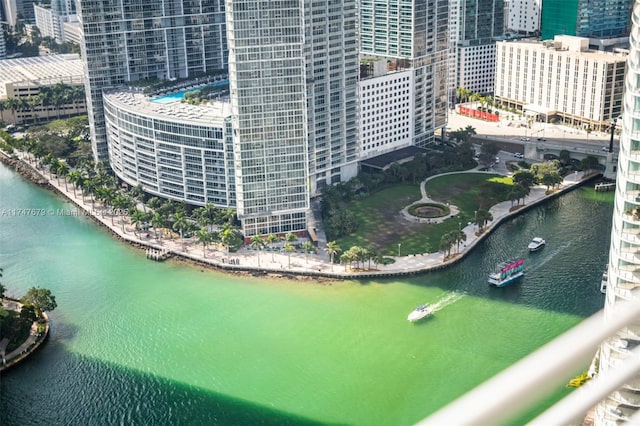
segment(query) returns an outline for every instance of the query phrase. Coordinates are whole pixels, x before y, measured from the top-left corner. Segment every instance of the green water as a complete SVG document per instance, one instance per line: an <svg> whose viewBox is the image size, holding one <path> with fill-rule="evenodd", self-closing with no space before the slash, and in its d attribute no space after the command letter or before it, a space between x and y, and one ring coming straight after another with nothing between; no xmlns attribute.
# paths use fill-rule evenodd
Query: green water
<svg viewBox="0 0 640 426"><path fill-rule="evenodd" d="M612 196L581 189L506 223L458 266L441 272L394 280L336 282L326 286L312 281L271 280L225 274L170 262L157 263L146 260L141 252L119 243L84 217L13 217L3 209L23 208L62 209L66 202L25 182L4 166L0 167L0 260L9 294L19 295L35 284L53 290L59 306L52 314L51 340L31 360L1 377L0 424L168 424L308 424L411 425L601 308L604 299L597 289L609 241ZM486 274L497 261L520 251L527 257L528 277L514 286L497 290L486 285ZM417 304L439 302L442 307L434 316L414 325L407 322L406 316ZM541 253L526 255L526 244L535 233L547 238L548 246Z"/></svg>

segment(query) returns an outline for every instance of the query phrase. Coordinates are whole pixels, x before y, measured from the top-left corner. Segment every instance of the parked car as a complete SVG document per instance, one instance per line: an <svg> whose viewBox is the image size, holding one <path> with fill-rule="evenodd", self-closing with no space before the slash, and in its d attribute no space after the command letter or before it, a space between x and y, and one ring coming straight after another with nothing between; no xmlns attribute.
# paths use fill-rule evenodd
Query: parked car
<svg viewBox="0 0 640 426"><path fill-rule="evenodd" d="M523 157L525 156L521 153L518 152L514 154L515 157L521 159L525 158Z"/></svg>
<svg viewBox="0 0 640 426"><path fill-rule="evenodd" d="M601 149L602 151L607 152L609 151L609 147L607 146L603 146Z"/></svg>
<svg viewBox="0 0 640 426"><path fill-rule="evenodd" d="M520 140L523 141L530 141L530 138L526 137L521 137Z"/></svg>

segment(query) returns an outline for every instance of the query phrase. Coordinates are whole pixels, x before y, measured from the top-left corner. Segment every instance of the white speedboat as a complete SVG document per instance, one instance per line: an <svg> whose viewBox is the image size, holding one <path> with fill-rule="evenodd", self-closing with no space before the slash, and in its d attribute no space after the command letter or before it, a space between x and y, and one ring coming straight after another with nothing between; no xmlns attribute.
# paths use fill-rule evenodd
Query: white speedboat
<svg viewBox="0 0 640 426"><path fill-rule="evenodd" d="M546 245L546 241L543 239L539 237L534 237L528 246L528 251L533 252L537 251L541 249Z"/></svg>
<svg viewBox="0 0 640 426"><path fill-rule="evenodd" d="M600 289L601 293L606 294L606 290L608 281L608 266L606 266L602 275Z"/></svg>
<svg viewBox="0 0 640 426"><path fill-rule="evenodd" d="M408 315L408 321L413 322L417 321L427 316L433 312L432 308L427 305L420 305Z"/></svg>
<svg viewBox="0 0 640 426"><path fill-rule="evenodd" d="M489 274L488 283L497 287L503 287L515 281L524 276L524 260L520 258L503 262L497 265L492 273Z"/></svg>

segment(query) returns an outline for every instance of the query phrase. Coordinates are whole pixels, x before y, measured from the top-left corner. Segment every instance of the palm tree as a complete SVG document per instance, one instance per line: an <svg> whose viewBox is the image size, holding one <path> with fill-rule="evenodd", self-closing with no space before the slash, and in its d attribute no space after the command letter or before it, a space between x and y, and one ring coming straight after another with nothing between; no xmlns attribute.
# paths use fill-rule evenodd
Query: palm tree
<svg viewBox="0 0 640 426"><path fill-rule="evenodd" d="M371 269L371 261L373 260L374 264L378 265L377 264L379 260L380 256L380 254L378 250L375 246L371 245L367 248L367 251L369 264L368 268Z"/></svg>
<svg viewBox="0 0 640 426"><path fill-rule="evenodd" d="M221 210L218 215L218 223L222 225L227 224L232 225L235 221L236 214L234 210L230 208L226 208L228 209Z"/></svg>
<svg viewBox="0 0 640 426"><path fill-rule="evenodd" d="M524 205L524 200L526 196L529 192L528 188L526 188L522 185L517 183L513 185L513 189L512 190L517 198L517 203L519 206L520 200L521 199L522 199Z"/></svg>
<svg viewBox="0 0 640 426"><path fill-rule="evenodd" d="M448 256L449 257L451 249L454 243L455 243L455 239L452 237L451 233L447 233L442 236L440 246L440 250L444 252L445 254L445 260Z"/></svg>
<svg viewBox="0 0 640 426"><path fill-rule="evenodd" d="M77 196L76 193L77 188L79 187L80 183L83 179L83 177L81 173L77 170L74 170L69 173L68 172L67 179L74 185L73 187L74 193L74 197Z"/></svg>
<svg viewBox="0 0 640 426"><path fill-rule="evenodd" d="M141 184L138 184L130 190L130 193L132 197L142 204L144 214L145 212L146 214L146 207L144 202L145 200L145 192Z"/></svg>
<svg viewBox="0 0 640 426"><path fill-rule="evenodd" d="M265 243L261 235L256 234L251 237L250 246L258 251L257 255L258 263L258 267L260 267L260 251L265 245Z"/></svg>
<svg viewBox="0 0 640 426"><path fill-rule="evenodd" d="M467 126L466 126L464 130L465 134L465 141L469 141L471 136L473 136L477 134L476 130L473 126L469 125Z"/></svg>
<svg viewBox="0 0 640 426"><path fill-rule="evenodd" d="M488 211L483 209L479 209L476 213L476 223L479 227L479 232L482 233L487 222L493 220L493 218L492 214Z"/></svg>
<svg viewBox="0 0 640 426"><path fill-rule="evenodd" d="M216 219L219 213L219 209L212 204L213 203L208 202L204 206L197 209L198 220L201 225L206 226L212 225L216 223Z"/></svg>
<svg viewBox="0 0 640 426"><path fill-rule="evenodd" d="M68 165L63 161L59 161L57 165L57 173L59 177L62 176L64 177L65 185L65 191L68 191L67 180L66 178L68 173L70 169Z"/></svg>
<svg viewBox="0 0 640 426"><path fill-rule="evenodd" d="M90 200L93 207L94 201L94 197L93 199L94 192L97 186L96 185L92 178L87 178L85 179L84 179L82 184L83 190L83 203L84 201L84 195L90 195Z"/></svg>
<svg viewBox="0 0 640 426"><path fill-rule="evenodd" d="M284 249L288 254L288 267L290 270L291 266L291 253L295 251L296 249L296 247L288 242L287 241L284 245Z"/></svg>
<svg viewBox="0 0 640 426"><path fill-rule="evenodd" d="M154 229L155 239L161 241L161 236L159 239L158 229L163 227L165 222L163 217L160 213L156 212L152 216L151 220L151 224Z"/></svg>
<svg viewBox="0 0 640 426"><path fill-rule="evenodd" d="M118 194L113 198L112 205L113 210L112 215L112 224L113 222L113 217L117 214L119 215L123 234L125 231L124 227L125 223L124 219L125 215L124 213L128 211L132 208L133 203L131 199L127 196L122 194Z"/></svg>
<svg viewBox="0 0 640 426"><path fill-rule="evenodd" d="M342 251L340 247L335 241L332 241L327 243L327 245L325 249L330 256L330 261L332 270L333 272L333 260L334 256Z"/></svg>
<svg viewBox="0 0 640 426"><path fill-rule="evenodd" d="M113 205L115 198L120 194L116 194L115 190L111 188L105 187L97 187L95 190L96 198L100 200L103 204L107 208ZM114 223L114 218L116 212L112 211L111 218L112 226ZM120 202L122 200L117 200Z"/></svg>
<svg viewBox="0 0 640 426"><path fill-rule="evenodd" d="M481 95L479 93L475 92L473 93L471 93L469 97L468 96L469 101L473 103L479 101L479 100L481 97Z"/></svg>
<svg viewBox="0 0 640 426"><path fill-rule="evenodd" d="M268 244L272 244L280 241L280 238L277 236L273 234L269 234L266 239L266 243ZM272 250L272 263L274 260L274 253Z"/></svg>
<svg viewBox="0 0 640 426"><path fill-rule="evenodd" d="M236 237L234 233L232 228L229 226L225 226L225 227L220 234L220 240L222 244L226 246L227 250L227 254L231 253L230 252L230 245L232 244Z"/></svg>
<svg viewBox="0 0 640 426"><path fill-rule="evenodd" d="M179 231L180 237L182 243L183 251L184 249L183 230L186 228L187 224L187 219L185 213L181 212L178 212L173 215L173 223L172 227L174 231L177 230Z"/></svg>
<svg viewBox="0 0 640 426"><path fill-rule="evenodd" d="M146 218L146 213L136 208L132 214L131 215L131 222L134 226L134 234L137 235L137 231L139 230L139 225L145 223L147 216Z"/></svg>
<svg viewBox="0 0 640 426"><path fill-rule="evenodd" d="M152 210L157 211L162 205L162 201L157 197L151 197L148 201L148 205Z"/></svg>
<svg viewBox="0 0 640 426"><path fill-rule="evenodd" d="M348 265L351 265L354 260L356 260L354 252L350 249L340 255L340 263L345 265L345 271L347 271L348 267Z"/></svg>
<svg viewBox="0 0 640 426"><path fill-rule="evenodd" d="M49 166L48 169L50 179L52 177L51 172L51 166L56 159L55 159L51 153L48 153L42 158L41 163L42 165Z"/></svg>
<svg viewBox="0 0 640 426"><path fill-rule="evenodd" d="M454 236L457 247L457 251L459 254L459 247L460 243L466 241L467 237L466 233L462 230L455 230L457 231L453 231L453 236Z"/></svg>
<svg viewBox="0 0 640 426"><path fill-rule="evenodd" d="M306 261L308 264L308 254L310 253L314 253L316 250L316 246L310 241L305 241L302 245L302 247L305 252Z"/></svg>
<svg viewBox="0 0 640 426"><path fill-rule="evenodd" d="M198 230L195 232L196 242L203 245L203 256L206 257L206 248L213 240L211 233L209 233L206 227L202 227L202 228Z"/></svg>

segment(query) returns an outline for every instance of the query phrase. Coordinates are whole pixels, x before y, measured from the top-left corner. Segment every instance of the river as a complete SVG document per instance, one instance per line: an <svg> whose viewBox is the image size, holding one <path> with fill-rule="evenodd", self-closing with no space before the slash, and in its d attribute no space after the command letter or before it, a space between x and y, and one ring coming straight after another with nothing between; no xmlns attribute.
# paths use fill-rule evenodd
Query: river
<svg viewBox="0 0 640 426"><path fill-rule="evenodd" d="M61 210L71 206L64 200L23 180L6 166L0 164L0 261L9 295L22 295L31 285L52 289L59 307L49 315L53 324L49 341L30 360L3 375L0 384L0 425L201 425L290 424L409 425L421 419L571 327L603 306L599 283L609 247L613 193L597 193L584 187L540 206L502 225L462 261L449 269L408 278L336 282L321 285L312 281L281 280L225 274L171 261L163 263L148 261L142 252L117 241L85 217L51 216L28 217L10 214L16 207ZM527 275L521 282L501 290L487 286L486 274L497 262L516 254L526 256ZM439 311L416 325L406 322L407 314L420 303L436 303ZM538 253L526 254L526 247L532 236L546 237L547 247Z"/></svg>

